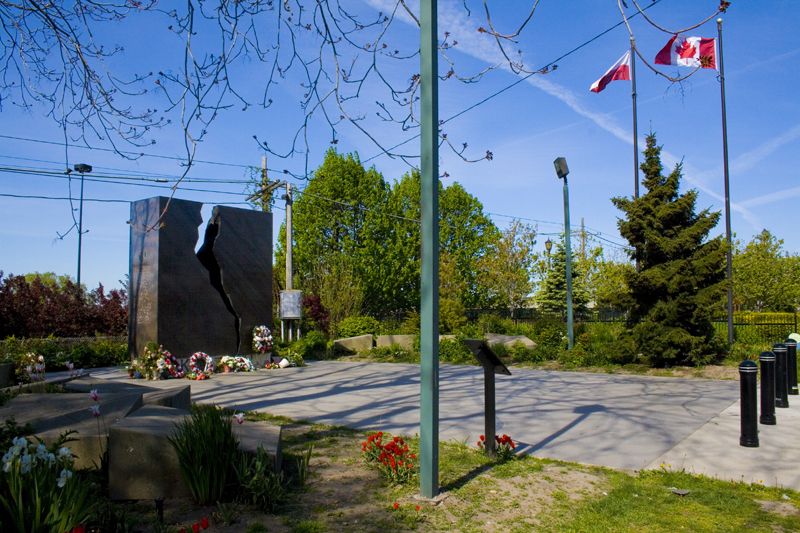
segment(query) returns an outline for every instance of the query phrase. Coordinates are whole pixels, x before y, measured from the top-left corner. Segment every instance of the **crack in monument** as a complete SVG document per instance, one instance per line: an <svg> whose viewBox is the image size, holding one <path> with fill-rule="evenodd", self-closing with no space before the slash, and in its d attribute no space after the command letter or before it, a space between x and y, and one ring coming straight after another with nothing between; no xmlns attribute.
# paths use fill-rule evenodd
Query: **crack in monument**
<svg viewBox="0 0 800 533"><path fill-rule="evenodd" d="M203 244L196 254L197 258L203 266L209 273L209 281L211 285L219 294L226 308L231 314L234 319L234 327L236 334L236 353L240 353L241 343L241 317L236 311L229 295L224 286L223 280L222 271L214 251L214 244L219 234L220 226L219 216L212 216L206 227Z"/></svg>

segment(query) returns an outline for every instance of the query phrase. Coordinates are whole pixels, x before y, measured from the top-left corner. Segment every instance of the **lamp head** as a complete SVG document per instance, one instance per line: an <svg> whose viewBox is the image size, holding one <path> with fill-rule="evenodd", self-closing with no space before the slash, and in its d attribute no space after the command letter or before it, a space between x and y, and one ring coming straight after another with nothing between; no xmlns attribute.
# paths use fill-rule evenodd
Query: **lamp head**
<svg viewBox="0 0 800 533"><path fill-rule="evenodd" d="M92 172L92 166L84 163L79 163L74 166L74 170L79 173L83 174Z"/></svg>
<svg viewBox="0 0 800 533"><path fill-rule="evenodd" d="M554 166L559 179L565 179L569 173L569 171L565 157L559 157L554 160Z"/></svg>
<svg viewBox="0 0 800 533"><path fill-rule="evenodd" d="M544 242L547 254L549 255L551 251L553 243L551 239L549 238Z"/></svg>

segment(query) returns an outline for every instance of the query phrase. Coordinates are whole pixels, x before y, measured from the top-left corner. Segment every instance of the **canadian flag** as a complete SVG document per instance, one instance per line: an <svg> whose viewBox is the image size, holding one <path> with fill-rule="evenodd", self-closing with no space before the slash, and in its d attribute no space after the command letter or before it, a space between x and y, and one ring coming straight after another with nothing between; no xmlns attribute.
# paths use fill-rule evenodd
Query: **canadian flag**
<svg viewBox="0 0 800 533"><path fill-rule="evenodd" d="M655 56L655 64L684 66L688 67L717 68L716 59L716 40L712 38L692 37L681 37L675 34L662 50Z"/></svg>
<svg viewBox="0 0 800 533"><path fill-rule="evenodd" d="M618 80L630 80L630 51L626 51L626 53L599 79L592 84L590 88L592 92L598 93L604 89L611 81Z"/></svg>

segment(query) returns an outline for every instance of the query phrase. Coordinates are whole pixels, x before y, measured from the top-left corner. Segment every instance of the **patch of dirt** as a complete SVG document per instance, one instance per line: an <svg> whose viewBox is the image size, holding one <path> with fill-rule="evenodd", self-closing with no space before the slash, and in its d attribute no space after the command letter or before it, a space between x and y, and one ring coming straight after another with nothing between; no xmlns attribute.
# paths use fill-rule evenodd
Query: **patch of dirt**
<svg viewBox="0 0 800 533"><path fill-rule="evenodd" d="M469 525L485 532L507 532L510 525L518 527L527 526L534 530L541 525L540 515L546 515L560 502L571 504L601 493L608 487L604 477L586 471L555 465L546 465L542 470L509 478L497 478L489 472L470 482L464 489L469 490L469 484L486 484L484 503L480 509L468 509L470 504L459 498L457 494L450 494L441 505L442 513L454 528L469 514ZM512 500L514 505L508 505Z"/></svg>
<svg viewBox="0 0 800 533"><path fill-rule="evenodd" d="M800 515L800 510L793 504L787 501L756 500L763 510L770 513L776 514L783 517L794 516Z"/></svg>

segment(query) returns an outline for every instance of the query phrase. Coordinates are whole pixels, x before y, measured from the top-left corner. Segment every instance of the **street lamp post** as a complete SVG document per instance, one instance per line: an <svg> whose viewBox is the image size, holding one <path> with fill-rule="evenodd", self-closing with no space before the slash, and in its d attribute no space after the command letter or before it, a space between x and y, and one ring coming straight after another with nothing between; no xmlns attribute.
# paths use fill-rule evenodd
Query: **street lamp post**
<svg viewBox="0 0 800 533"><path fill-rule="evenodd" d="M548 262L548 271L550 267L550 256L553 243L551 239L548 237L544 244L545 246Z"/></svg>
<svg viewBox="0 0 800 533"><path fill-rule="evenodd" d="M77 285L81 286L81 262L82 240L83 231L82 228L83 208L84 198L84 177L85 173L90 173L92 170L92 166L84 163L79 163L74 166L74 170L79 173L81 177L80 196L78 230L78 242L77 265Z"/></svg>
<svg viewBox="0 0 800 533"><path fill-rule="evenodd" d="M568 186L568 182L567 178L569 171L565 157L558 157L554 162L554 166L559 179L563 179L564 214L565 224L565 241L566 263L566 300L568 349L572 349L574 345L573 312L572 295L572 265L570 235L569 201Z"/></svg>

